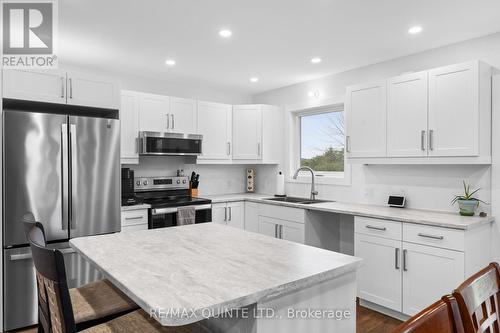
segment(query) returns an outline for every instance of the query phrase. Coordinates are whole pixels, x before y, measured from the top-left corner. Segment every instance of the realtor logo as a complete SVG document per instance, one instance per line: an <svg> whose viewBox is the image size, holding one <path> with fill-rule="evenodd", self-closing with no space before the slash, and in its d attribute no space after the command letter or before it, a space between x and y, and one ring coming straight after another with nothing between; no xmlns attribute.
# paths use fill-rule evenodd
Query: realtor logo
<svg viewBox="0 0 500 333"><path fill-rule="evenodd" d="M12 0L2 0L3 55L2 64L5 67L14 67L53 68L57 67L57 58L55 54L55 34L57 26L57 4L55 0L35 1L28 2Z"/></svg>

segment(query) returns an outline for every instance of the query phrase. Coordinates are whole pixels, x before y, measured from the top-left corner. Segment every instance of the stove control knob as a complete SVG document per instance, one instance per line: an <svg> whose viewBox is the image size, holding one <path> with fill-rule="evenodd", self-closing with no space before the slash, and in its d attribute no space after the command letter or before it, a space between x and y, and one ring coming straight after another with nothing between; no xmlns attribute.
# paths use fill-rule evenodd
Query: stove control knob
<svg viewBox="0 0 500 333"><path fill-rule="evenodd" d="M182 183L185 184L186 184L186 180L183 180Z"/></svg>
<svg viewBox="0 0 500 333"><path fill-rule="evenodd" d="M141 181L136 181L136 185L139 186L141 185Z"/></svg>
<svg viewBox="0 0 500 333"><path fill-rule="evenodd" d="M148 185L148 181L146 180L142 183L146 186Z"/></svg>
<svg viewBox="0 0 500 333"><path fill-rule="evenodd" d="M177 180L176 183L179 184L180 184L180 180Z"/></svg>

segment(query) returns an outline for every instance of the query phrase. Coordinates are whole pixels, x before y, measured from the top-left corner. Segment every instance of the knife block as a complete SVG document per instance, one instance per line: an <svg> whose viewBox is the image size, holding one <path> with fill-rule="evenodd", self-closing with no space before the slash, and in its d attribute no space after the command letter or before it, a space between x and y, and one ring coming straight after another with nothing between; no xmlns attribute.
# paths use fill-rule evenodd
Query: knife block
<svg viewBox="0 0 500 333"><path fill-rule="evenodd" d="M190 190L190 196L193 197L198 197L198 194L199 192L197 188L196 189L192 188Z"/></svg>

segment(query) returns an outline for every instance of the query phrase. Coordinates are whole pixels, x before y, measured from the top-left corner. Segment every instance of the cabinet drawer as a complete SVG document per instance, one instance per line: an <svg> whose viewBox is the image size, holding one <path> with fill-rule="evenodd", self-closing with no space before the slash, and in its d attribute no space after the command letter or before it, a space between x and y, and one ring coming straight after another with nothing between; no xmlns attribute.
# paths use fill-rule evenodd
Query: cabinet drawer
<svg viewBox="0 0 500 333"><path fill-rule="evenodd" d="M461 230L443 228L423 225L411 224L403 224L403 241L438 247L460 251L464 251L465 232Z"/></svg>
<svg viewBox="0 0 500 333"><path fill-rule="evenodd" d="M122 232L129 232L133 231L146 230L148 229L148 225L146 224L139 224L137 225L130 225L122 226L121 231Z"/></svg>
<svg viewBox="0 0 500 333"><path fill-rule="evenodd" d="M128 226L144 224L148 225L148 210L146 209L141 209L137 210L123 211L121 213L121 226L124 227Z"/></svg>
<svg viewBox="0 0 500 333"><path fill-rule="evenodd" d="M301 223L305 223L305 209L287 207L269 204L259 204L259 216L263 216L296 222Z"/></svg>
<svg viewBox="0 0 500 333"><path fill-rule="evenodd" d="M375 235L381 237L398 240L401 240L402 234L401 226L402 222L371 218L355 216L355 223L354 228L356 233L371 235Z"/></svg>

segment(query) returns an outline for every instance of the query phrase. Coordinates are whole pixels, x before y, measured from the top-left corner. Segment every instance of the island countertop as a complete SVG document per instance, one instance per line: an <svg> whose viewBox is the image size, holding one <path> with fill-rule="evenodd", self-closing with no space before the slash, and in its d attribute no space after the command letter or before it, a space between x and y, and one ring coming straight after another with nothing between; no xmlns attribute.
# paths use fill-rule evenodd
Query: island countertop
<svg viewBox="0 0 500 333"><path fill-rule="evenodd" d="M179 309L184 309L195 315L186 317L180 313L155 318L164 326L175 326L187 324L204 319L206 313L217 313L223 309L234 309L261 302L353 272L361 265L361 259L355 257L245 231L212 223L206 223L185 226L77 238L70 240L70 245L92 264L102 271L105 276L147 312L151 313Z"/></svg>

